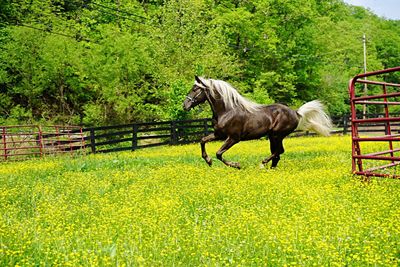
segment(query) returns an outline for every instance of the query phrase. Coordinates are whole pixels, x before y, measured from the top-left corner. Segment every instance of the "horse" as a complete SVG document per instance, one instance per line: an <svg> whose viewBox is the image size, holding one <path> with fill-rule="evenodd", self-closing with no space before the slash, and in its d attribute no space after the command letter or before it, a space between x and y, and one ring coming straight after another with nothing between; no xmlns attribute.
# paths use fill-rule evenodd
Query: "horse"
<svg viewBox="0 0 400 267"><path fill-rule="evenodd" d="M229 161L223 158L223 154L234 145L241 141L257 139L267 136L270 143L270 149L271 155L261 161L265 167L268 162L272 161L271 168L275 168L280 160L280 155L284 154L283 139L296 130L309 131L313 131L324 136L329 136L332 126L331 118L324 112L325 106L318 100L314 100L306 103L300 107L297 111L292 109L285 105L277 103L269 105L264 105L252 102L238 93L234 87L225 81L204 78L195 76L195 81L193 86L187 95L183 103L183 110L188 111L194 107L207 101L211 108L213 114L212 120L214 132L202 138L200 142L202 157L210 167L212 164L212 160L208 155L205 148L205 143L216 140L226 140L216 154L217 159L221 161L227 166L239 169L241 168L240 163Z"/></svg>

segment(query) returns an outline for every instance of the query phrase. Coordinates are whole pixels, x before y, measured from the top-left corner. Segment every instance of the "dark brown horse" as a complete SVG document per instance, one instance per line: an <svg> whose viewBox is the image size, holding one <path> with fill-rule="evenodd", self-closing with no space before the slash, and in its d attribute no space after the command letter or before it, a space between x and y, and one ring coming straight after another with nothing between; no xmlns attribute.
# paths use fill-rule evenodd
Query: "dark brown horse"
<svg viewBox="0 0 400 267"><path fill-rule="evenodd" d="M212 160L207 154L205 148L205 144L210 141L217 140L226 140L216 154L217 158L222 161L225 165L239 169L241 165L237 162L226 161L221 155L238 142L245 140L257 139L267 135L270 142L270 147L271 155L262 161L264 165L272 160L272 167L276 167L284 150L282 140L296 129L303 130L311 130L325 136L329 135L332 125L330 118L324 111L323 105L317 100L312 101L305 104L296 111L282 104L262 105L254 103L241 96L231 85L223 81L219 80L206 79L196 76L194 85L188 94L183 104L183 108L187 111L194 107L207 101L210 105L213 113L213 121L214 133L204 137L201 140L201 148L202 156L210 167L212 164Z"/></svg>

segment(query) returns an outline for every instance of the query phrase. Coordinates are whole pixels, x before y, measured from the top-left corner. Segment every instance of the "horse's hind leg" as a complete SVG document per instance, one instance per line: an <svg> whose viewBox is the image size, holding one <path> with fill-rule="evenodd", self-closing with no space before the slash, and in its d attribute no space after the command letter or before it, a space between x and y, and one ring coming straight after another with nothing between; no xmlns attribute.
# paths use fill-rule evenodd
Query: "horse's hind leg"
<svg viewBox="0 0 400 267"><path fill-rule="evenodd" d="M222 158L223 153L224 153L229 149L235 144L239 142L238 141L230 137L228 137L225 141L225 142L222 146L217 152L216 155L218 159L222 161L225 165L239 169L240 169L240 165L238 162L234 162L228 161Z"/></svg>
<svg viewBox="0 0 400 267"><path fill-rule="evenodd" d="M215 140L216 138L214 134L214 133L210 134L209 135L202 138L200 143L201 145L202 158L206 161L206 162L210 167L212 164L212 160L207 154L205 148L205 144L208 142Z"/></svg>
<svg viewBox="0 0 400 267"><path fill-rule="evenodd" d="M272 159L272 163L271 168L275 168L277 165L280 159L280 155L284 153L283 140L283 138L279 138L277 141L276 146L276 151L277 155L273 158Z"/></svg>
<svg viewBox="0 0 400 267"><path fill-rule="evenodd" d="M267 158L262 161L262 164L265 165L270 161L272 160L272 163L271 168L272 168L276 167L280 159L280 154L284 153L283 144L282 145L283 138L275 136L270 136L269 139L270 143L270 147L271 155Z"/></svg>
<svg viewBox="0 0 400 267"><path fill-rule="evenodd" d="M270 145L270 149L271 155L263 160L262 163L264 165L265 165L275 157L276 157L277 153L276 155L276 138L271 136L269 136Z"/></svg>

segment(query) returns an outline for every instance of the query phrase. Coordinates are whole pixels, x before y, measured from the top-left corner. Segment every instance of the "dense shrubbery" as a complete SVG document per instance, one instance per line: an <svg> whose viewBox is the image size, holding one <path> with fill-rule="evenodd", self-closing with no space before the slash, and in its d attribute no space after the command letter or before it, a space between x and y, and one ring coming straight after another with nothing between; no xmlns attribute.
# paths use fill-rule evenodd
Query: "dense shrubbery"
<svg viewBox="0 0 400 267"><path fill-rule="evenodd" d="M332 114L346 113L347 79L362 71L362 34L366 33L368 40L368 68L372 70L396 66L400 60L400 22L381 19L364 9L346 5L340 0L313 0L211 1L207 0L137 1L133 0L81 1L43 0L32 2L18 1L0 4L0 123L25 122L42 120L67 123L102 124L149 120L182 118L186 116L204 116L207 110L189 114L181 113L181 103L184 95L190 88L194 74L226 80L238 87L241 92L256 101L264 103L283 102L295 107L308 100L318 98L326 101Z"/></svg>

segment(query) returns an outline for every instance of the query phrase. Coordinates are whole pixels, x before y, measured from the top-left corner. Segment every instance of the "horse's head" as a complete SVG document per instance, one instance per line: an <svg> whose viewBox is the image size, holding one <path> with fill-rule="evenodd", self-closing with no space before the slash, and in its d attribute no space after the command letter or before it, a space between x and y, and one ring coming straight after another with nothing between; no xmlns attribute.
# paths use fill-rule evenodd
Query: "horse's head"
<svg viewBox="0 0 400 267"><path fill-rule="evenodd" d="M205 102L207 98L206 94L207 86L205 80L202 78L195 76L195 82L192 88L186 97L186 98L183 103L183 109L187 111L196 106L200 104Z"/></svg>

